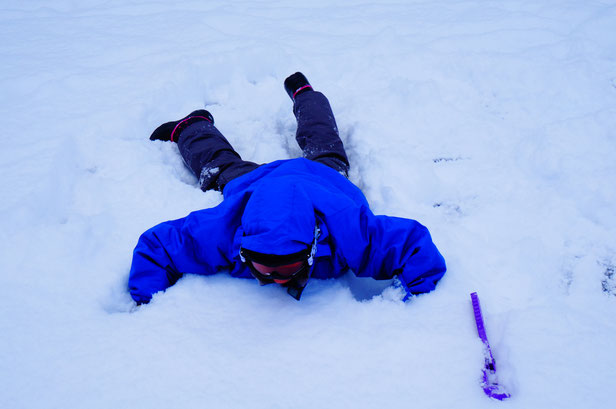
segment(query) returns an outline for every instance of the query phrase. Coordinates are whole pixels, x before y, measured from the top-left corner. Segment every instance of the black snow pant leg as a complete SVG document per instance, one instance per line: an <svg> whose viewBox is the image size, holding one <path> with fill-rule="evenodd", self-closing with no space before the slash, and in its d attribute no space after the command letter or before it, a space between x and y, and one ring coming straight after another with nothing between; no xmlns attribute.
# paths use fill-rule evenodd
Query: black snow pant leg
<svg viewBox="0 0 616 409"><path fill-rule="evenodd" d="M199 121L188 126L180 135L178 146L185 163L192 171L199 180L202 191L213 190L222 191L228 182L255 169L260 165L252 162L244 161L227 140L213 124L207 121Z"/></svg>
<svg viewBox="0 0 616 409"><path fill-rule="evenodd" d="M327 99L322 93L315 91L308 91L297 95L293 109L297 122L297 128L296 139L306 158L322 163L338 171L347 176L350 165L342 142L339 136L338 130L331 107Z"/></svg>

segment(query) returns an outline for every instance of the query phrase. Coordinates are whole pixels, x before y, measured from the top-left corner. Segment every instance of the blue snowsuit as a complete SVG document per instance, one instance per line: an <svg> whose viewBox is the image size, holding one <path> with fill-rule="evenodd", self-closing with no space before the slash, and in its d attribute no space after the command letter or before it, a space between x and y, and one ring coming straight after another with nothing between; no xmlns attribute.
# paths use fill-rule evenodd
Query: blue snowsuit
<svg viewBox="0 0 616 409"><path fill-rule="evenodd" d="M301 135L308 135L303 147L306 156L315 155L315 150L308 151L304 147L317 139L338 138L325 146L335 146L333 154L316 153L317 157L282 160L259 166L233 159L231 164L212 166L212 160L196 159L189 154L207 149L182 151L184 146L197 145L193 140L204 133L196 128L205 127L220 141L221 136L213 125L205 122L192 125L183 132L178 146L186 162L200 178L204 190L218 187L223 191L224 199L218 206L193 212L184 218L159 224L142 234L134 251L129 280L129 293L138 304L148 302L154 294L171 286L184 274L210 275L225 271L233 277L253 278L249 268L240 256L240 248L264 254L286 255L302 251L314 241L315 227L320 231L310 277L320 279L340 277L350 269L358 276L379 279L390 279L397 275L409 295L431 291L446 271L445 261L433 243L427 229L415 220L374 215L361 191L344 176L346 157L336 146L341 146L329 104L321 93L311 92L297 96L294 110L298 119L298 142ZM316 103L327 116L322 116L316 108L302 114L301 109ZM224 175L224 183L211 175ZM229 177L234 172L242 176ZM324 136L323 129L331 135Z"/></svg>

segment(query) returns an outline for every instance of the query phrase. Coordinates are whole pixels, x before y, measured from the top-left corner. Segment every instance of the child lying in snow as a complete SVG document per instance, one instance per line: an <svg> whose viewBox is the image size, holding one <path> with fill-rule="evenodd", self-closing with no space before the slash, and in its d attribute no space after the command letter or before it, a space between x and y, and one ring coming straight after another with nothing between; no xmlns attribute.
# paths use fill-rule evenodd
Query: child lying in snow
<svg viewBox="0 0 616 409"><path fill-rule="evenodd" d="M298 72L287 78L283 85L294 103L293 110L297 120L296 139L305 157L260 165L243 160L214 125L214 119L207 110L197 110L180 120L163 124L154 131L149 139L177 142L184 161L199 179L202 190L219 189L225 198L217 207L196 211L181 219L161 223L142 234L134 251L129 280L129 292L138 304L149 302L154 293L165 290L186 273L209 275L225 270L233 277L257 279L261 285L276 283L286 288L289 294L299 300L309 278L338 278L350 269L359 277L371 277L378 280L397 277L406 292L405 301L410 295L432 291L447 269L444 260L432 241L428 230L418 222L410 219L374 215L361 191L347 179L349 164L329 102L322 93L314 91L305 76Z"/></svg>

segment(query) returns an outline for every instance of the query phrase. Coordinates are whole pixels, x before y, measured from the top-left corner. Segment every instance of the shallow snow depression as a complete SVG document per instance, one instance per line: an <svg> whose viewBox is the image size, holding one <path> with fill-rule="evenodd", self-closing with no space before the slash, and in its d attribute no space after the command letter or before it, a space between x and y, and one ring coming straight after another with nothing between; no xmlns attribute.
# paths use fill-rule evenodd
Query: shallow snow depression
<svg viewBox="0 0 616 409"><path fill-rule="evenodd" d="M501 383L513 394L506 407L607 407L612 401L616 300L616 164L616 35L616 4L612 1L450 1L336 2L213 2L186 1L174 6L166 2L132 1L16 2L0 6L0 75L2 131L1 171L0 406L4 408L109 408L113 407L250 408L385 407L478 408L495 406L481 391L482 346L474 326L469 292L478 291ZM294 140L295 122L282 80L299 69L330 99L352 165L351 178L365 192L375 213L414 218L428 226L450 269L435 292L402 304L396 291L371 280L312 281L299 304L281 289L219 275L212 277L187 276L148 305L135 309L125 289L132 250L140 233L153 225L221 202L218 192L201 193L173 144L147 140L154 127L205 106L243 157L260 163L301 154Z"/></svg>

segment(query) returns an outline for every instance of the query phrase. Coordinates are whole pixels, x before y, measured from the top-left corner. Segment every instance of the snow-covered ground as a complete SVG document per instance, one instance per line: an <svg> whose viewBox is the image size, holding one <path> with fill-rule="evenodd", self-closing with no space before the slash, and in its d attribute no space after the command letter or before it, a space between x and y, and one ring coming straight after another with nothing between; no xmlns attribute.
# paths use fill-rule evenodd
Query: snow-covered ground
<svg viewBox="0 0 616 409"><path fill-rule="evenodd" d="M0 7L0 108L2 148L0 155L0 408L495 408L606 408L613 404L616 358L616 1L476 1L466 0L362 2L352 1L83 1L4 1ZM200 191L173 144L147 140L155 126L204 106L215 116L216 124L246 159L263 162L300 155L294 139L295 121L281 82L299 69L330 99L353 167L350 178L363 189L376 213L413 218L427 225L450 268L435 292L401 304L395 291L369 279L312 280L299 304L281 289L232 278L187 276L148 305L134 309L125 287L133 249L139 234L154 224L220 203L221 194ZM478 290L501 380L514 396L501 404L487 398L479 387L483 348L477 336L468 293Z"/></svg>

